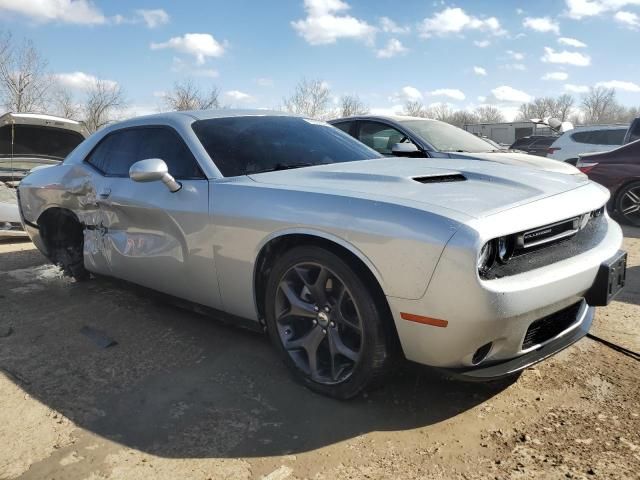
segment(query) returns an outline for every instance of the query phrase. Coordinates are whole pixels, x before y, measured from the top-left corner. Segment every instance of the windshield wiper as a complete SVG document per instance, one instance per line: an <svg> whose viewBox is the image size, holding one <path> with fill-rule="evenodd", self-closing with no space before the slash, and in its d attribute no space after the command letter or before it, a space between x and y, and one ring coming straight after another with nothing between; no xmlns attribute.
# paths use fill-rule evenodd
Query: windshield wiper
<svg viewBox="0 0 640 480"><path fill-rule="evenodd" d="M289 164L281 163L277 163L272 167L264 169L256 170L251 170L246 172L247 174L268 172L284 170L300 168L313 166L321 164L317 164L306 162L300 162L296 163L287 163Z"/></svg>

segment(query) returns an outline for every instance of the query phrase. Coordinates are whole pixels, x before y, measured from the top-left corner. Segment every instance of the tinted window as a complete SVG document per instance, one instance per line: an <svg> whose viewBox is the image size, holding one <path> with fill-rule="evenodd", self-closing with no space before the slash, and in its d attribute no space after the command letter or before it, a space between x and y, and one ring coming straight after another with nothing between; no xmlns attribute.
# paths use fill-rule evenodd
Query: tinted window
<svg viewBox="0 0 640 480"><path fill-rule="evenodd" d="M635 119L629 130L629 137L627 138L627 142L632 142L637 140L640 139L640 119Z"/></svg>
<svg viewBox="0 0 640 480"><path fill-rule="evenodd" d="M166 128L151 127L130 129L114 132L101 141L86 160L100 171L110 176L128 177L130 167L137 161L152 158L160 158L167 163L169 173L178 179L204 178L195 159L182 140L172 129Z"/></svg>
<svg viewBox="0 0 640 480"><path fill-rule="evenodd" d="M487 142L464 130L446 123L434 120L407 120L399 122L404 126L433 146L436 150L446 152L487 152L494 151L495 147Z"/></svg>
<svg viewBox="0 0 640 480"><path fill-rule="evenodd" d="M393 145L407 141L406 135L395 129L387 125L376 122L361 122L358 138L363 143L384 155L391 155Z"/></svg>
<svg viewBox="0 0 640 480"><path fill-rule="evenodd" d="M34 125L22 125L18 124L13 126L14 132L13 155L31 155L52 157L63 159L78 145L85 139L80 133L67 130L50 127L45 127ZM0 155L11 155L11 141L12 129L10 125L0 128Z"/></svg>
<svg viewBox="0 0 640 480"><path fill-rule="evenodd" d="M353 122L343 122L339 123L333 124L333 126L345 132L346 133L350 133L351 128L353 124Z"/></svg>
<svg viewBox="0 0 640 480"><path fill-rule="evenodd" d="M192 127L203 146L224 176L235 176L281 169L296 166L305 166L353 161L380 157L379 155L348 135L326 123L296 117L278 116L245 116L203 120L194 122Z"/></svg>
<svg viewBox="0 0 640 480"><path fill-rule="evenodd" d="M535 139L534 139L530 137L524 137L517 140L512 144L510 148L514 149L521 148L527 146L532 143Z"/></svg>
<svg viewBox="0 0 640 480"><path fill-rule="evenodd" d="M624 138L625 130L621 129L608 129L604 130L596 130L584 132L577 132L571 135L573 140L579 143L599 145L621 145Z"/></svg>

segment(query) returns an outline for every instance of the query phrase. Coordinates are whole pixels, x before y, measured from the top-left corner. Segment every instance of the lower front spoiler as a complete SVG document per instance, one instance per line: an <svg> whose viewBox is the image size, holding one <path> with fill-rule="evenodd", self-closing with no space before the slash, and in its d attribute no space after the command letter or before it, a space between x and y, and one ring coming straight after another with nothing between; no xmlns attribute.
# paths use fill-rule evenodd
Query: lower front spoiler
<svg viewBox="0 0 640 480"><path fill-rule="evenodd" d="M543 345L539 348L515 358L508 360L477 367L454 369L439 369L448 375L465 380L476 381L485 381L497 379L517 373L542 361L568 347L587 335L593 321L595 311L595 307L587 306L584 316L578 327L564 335Z"/></svg>

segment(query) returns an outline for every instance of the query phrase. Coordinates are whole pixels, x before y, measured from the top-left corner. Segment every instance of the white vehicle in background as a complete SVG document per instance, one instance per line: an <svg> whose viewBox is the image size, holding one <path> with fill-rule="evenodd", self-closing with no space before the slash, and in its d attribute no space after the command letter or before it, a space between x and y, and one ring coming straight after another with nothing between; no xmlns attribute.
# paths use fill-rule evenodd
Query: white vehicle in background
<svg viewBox="0 0 640 480"><path fill-rule="evenodd" d="M628 125L592 125L590 126L579 126L562 134L548 149L547 158L550 158L566 162L575 165L580 154L599 152L611 150L623 144L625 135L628 129Z"/></svg>
<svg viewBox="0 0 640 480"><path fill-rule="evenodd" d="M20 237L27 237L20 219L15 189L21 180L34 168L57 165L78 145L87 137L88 133L83 125L76 121L48 115L25 113L7 113L0 116L0 239Z"/></svg>

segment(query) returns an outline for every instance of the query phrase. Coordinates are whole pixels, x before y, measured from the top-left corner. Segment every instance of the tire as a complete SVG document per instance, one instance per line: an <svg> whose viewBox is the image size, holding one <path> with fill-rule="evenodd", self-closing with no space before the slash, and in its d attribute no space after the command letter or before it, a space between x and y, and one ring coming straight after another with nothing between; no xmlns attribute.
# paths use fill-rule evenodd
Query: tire
<svg viewBox="0 0 640 480"><path fill-rule="evenodd" d="M615 207L616 215L622 222L633 226L640 227L640 181L634 181L622 187L616 196L615 203Z"/></svg>
<svg viewBox="0 0 640 480"><path fill-rule="evenodd" d="M386 309L382 308L373 288L359 275L356 270L336 254L317 246L302 246L291 249L278 259L268 277L265 293L265 314L268 333L276 349L299 382L316 392L339 399L348 399L354 397L366 388L382 379L391 359L390 337L385 329Z"/></svg>

